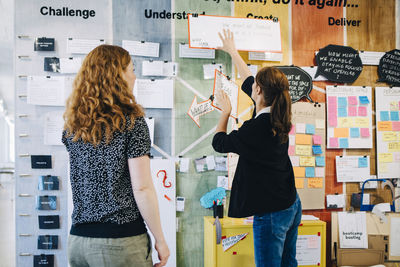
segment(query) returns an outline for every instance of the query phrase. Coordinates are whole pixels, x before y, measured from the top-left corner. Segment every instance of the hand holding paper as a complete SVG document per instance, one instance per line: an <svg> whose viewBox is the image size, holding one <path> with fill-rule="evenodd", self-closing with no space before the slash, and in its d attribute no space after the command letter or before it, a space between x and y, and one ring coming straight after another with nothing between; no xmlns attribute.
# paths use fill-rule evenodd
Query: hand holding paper
<svg viewBox="0 0 400 267"><path fill-rule="evenodd" d="M217 90L215 95L217 100L218 106L222 111L224 113L230 115L232 109L229 97L223 90Z"/></svg>

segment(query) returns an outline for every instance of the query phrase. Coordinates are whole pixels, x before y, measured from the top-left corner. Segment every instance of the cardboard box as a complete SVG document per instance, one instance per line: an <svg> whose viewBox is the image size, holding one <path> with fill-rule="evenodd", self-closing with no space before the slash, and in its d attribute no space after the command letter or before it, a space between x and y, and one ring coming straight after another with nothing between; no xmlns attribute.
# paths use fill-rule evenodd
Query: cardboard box
<svg viewBox="0 0 400 267"><path fill-rule="evenodd" d="M368 266L380 264L384 263L384 250L376 249L338 249L337 260L337 266Z"/></svg>

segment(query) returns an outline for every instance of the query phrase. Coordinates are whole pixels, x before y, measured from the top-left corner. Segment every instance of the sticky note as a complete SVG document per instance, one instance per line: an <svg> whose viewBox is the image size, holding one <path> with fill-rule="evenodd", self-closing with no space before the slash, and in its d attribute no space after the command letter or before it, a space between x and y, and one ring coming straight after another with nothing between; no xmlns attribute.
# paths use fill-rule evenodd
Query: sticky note
<svg viewBox="0 0 400 267"><path fill-rule="evenodd" d="M369 127L370 125L370 121L368 117L355 117L357 118L353 118L354 122L354 126L357 127Z"/></svg>
<svg viewBox="0 0 400 267"><path fill-rule="evenodd" d="M365 105L370 103L370 102L367 96L359 96L359 99L360 105Z"/></svg>
<svg viewBox="0 0 400 267"><path fill-rule="evenodd" d="M325 165L325 157L317 157L319 156L315 157L316 162L316 166L319 167L324 167Z"/></svg>
<svg viewBox="0 0 400 267"><path fill-rule="evenodd" d="M336 113L337 111L337 105L329 105L328 103L328 113Z"/></svg>
<svg viewBox="0 0 400 267"><path fill-rule="evenodd" d="M355 106L349 106L348 109L348 116L352 116L353 117L357 116L357 107Z"/></svg>
<svg viewBox="0 0 400 267"><path fill-rule="evenodd" d="M368 167L368 164L367 157L359 157L358 160L358 168L364 168Z"/></svg>
<svg viewBox="0 0 400 267"><path fill-rule="evenodd" d="M360 129L361 133L361 137L369 137L370 135L370 133L369 128L362 128Z"/></svg>
<svg viewBox="0 0 400 267"><path fill-rule="evenodd" d="M289 135L289 145L295 145L295 135Z"/></svg>
<svg viewBox="0 0 400 267"><path fill-rule="evenodd" d="M296 145L295 148L295 153L296 155L307 156L311 156L312 154L312 149L310 145Z"/></svg>
<svg viewBox="0 0 400 267"><path fill-rule="evenodd" d="M399 109L399 105L400 103L399 103L395 101L391 101L390 104L390 110L393 111L398 111Z"/></svg>
<svg viewBox="0 0 400 267"><path fill-rule="evenodd" d="M303 145L311 145L312 136L311 135L301 134L296 134L296 144Z"/></svg>
<svg viewBox="0 0 400 267"><path fill-rule="evenodd" d="M359 106L358 109L358 116L367 116L367 108L363 106Z"/></svg>
<svg viewBox="0 0 400 267"><path fill-rule="evenodd" d="M295 178L295 187L299 189L303 189L304 187L304 178Z"/></svg>
<svg viewBox="0 0 400 267"><path fill-rule="evenodd" d="M347 98L345 97L338 97L338 108L346 108L347 106Z"/></svg>
<svg viewBox="0 0 400 267"><path fill-rule="evenodd" d="M387 142L388 141L394 141L398 140L398 136L396 132L388 131L390 132L383 132L382 135L382 140Z"/></svg>
<svg viewBox="0 0 400 267"><path fill-rule="evenodd" d="M315 125L311 124L306 124L306 134L314 134L315 132Z"/></svg>
<svg viewBox="0 0 400 267"><path fill-rule="evenodd" d="M387 111L380 111L380 121L387 121L391 120L389 118L389 112Z"/></svg>
<svg viewBox="0 0 400 267"><path fill-rule="evenodd" d="M397 111L390 111L390 120L393 121L399 121L399 112Z"/></svg>
<svg viewBox="0 0 400 267"><path fill-rule="evenodd" d="M388 168L387 163L380 162L378 165L378 169L380 173L388 173Z"/></svg>
<svg viewBox="0 0 400 267"><path fill-rule="evenodd" d="M391 142L389 143L388 144L388 152L400 152L400 142Z"/></svg>
<svg viewBox="0 0 400 267"><path fill-rule="evenodd" d="M290 145L288 149L288 155L290 156L295 155L295 146L294 145Z"/></svg>
<svg viewBox="0 0 400 267"><path fill-rule="evenodd" d="M314 145L312 146L313 152L313 154L318 155L323 153L320 145Z"/></svg>
<svg viewBox="0 0 400 267"><path fill-rule="evenodd" d="M329 146L333 148L337 148L339 146L338 142L338 138L329 138Z"/></svg>
<svg viewBox="0 0 400 267"><path fill-rule="evenodd" d="M400 131L400 122L392 122L392 130L395 131Z"/></svg>
<svg viewBox="0 0 400 267"><path fill-rule="evenodd" d="M336 127L341 128L347 128L354 127L354 119L355 119L357 118L343 117L342 118L338 118L338 126Z"/></svg>
<svg viewBox="0 0 400 267"><path fill-rule="evenodd" d="M290 159L293 167L297 167L300 166L299 163L299 157L297 156L290 156Z"/></svg>
<svg viewBox="0 0 400 267"><path fill-rule="evenodd" d="M319 135L313 135L313 144L316 145L321 145L322 143L322 137Z"/></svg>
<svg viewBox="0 0 400 267"><path fill-rule="evenodd" d="M337 104L337 97L335 96L328 96L328 105L335 106L336 108Z"/></svg>
<svg viewBox="0 0 400 267"><path fill-rule="evenodd" d="M307 179L308 181L308 188L323 188L323 178L311 178Z"/></svg>
<svg viewBox="0 0 400 267"><path fill-rule="evenodd" d="M378 121L378 131L392 131L392 126L392 122L388 121ZM394 125L396 123L394 122L393 122ZM395 130L393 129L393 131L397 131Z"/></svg>
<svg viewBox="0 0 400 267"><path fill-rule="evenodd" d="M315 170L315 177L323 177L325 176L324 169L326 168L320 167L316 167Z"/></svg>
<svg viewBox="0 0 400 267"><path fill-rule="evenodd" d="M339 147L342 148L347 148L349 147L348 140L347 138L339 138Z"/></svg>
<svg viewBox="0 0 400 267"><path fill-rule="evenodd" d="M325 127L325 121L321 119L317 119L315 120L316 128L319 129L324 129Z"/></svg>
<svg viewBox="0 0 400 267"><path fill-rule="evenodd" d="M294 135L295 133L295 124L292 124L292 127L290 133L289 131L289 135Z"/></svg>
<svg viewBox="0 0 400 267"><path fill-rule="evenodd" d="M337 117L336 115L334 116L330 116L329 119L329 126L332 127L337 127Z"/></svg>
<svg viewBox="0 0 400 267"><path fill-rule="evenodd" d="M358 104L357 97L355 96L348 96L348 101L349 105L356 105Z"/></svg>
<svg viewBox="0 0 400 267"><path fill-rule="evenodd" d="M338 117L347 117L347 108L338 108Z"/></svg>
<svg viewBox="0 0 400 267"><path fill-rule="evenodd" d="M305 168L303 167L293 167L294 175L297 178L304 178L305 176Z"/></svg>
<svg viewBox="0 0 400 267"><path fill-rule="evenodd" d="M393 162L393 154L391 153L379 153L378 156L378 160L379 162L383 162L388 163Z"/></svg>
<svg viewBox="0 0 400 267"><path fill-rule="evenodd" d="M296 123L296 133L303 133L304 135L306 128L305 123Z"/></svg>
<svg viewBox="0 0 400 267"><path fill-rule="evenodd" d="M314 157L310 156L301 156L300 159L300 166L307 167L314 167L315 165L315 161Z"/></svg>
<svg viewBox="0 0 400 267"><path fill-rule="evenodd" d="M360 136L360 129L358 128L350 128L350 137L353 138L359 138Z"/></svg>
<svg viewBox="0 0 400 267"><path fill-rule="evenodd" d="M334 128L334 137L349 137L349 128Z"/></svg>
<svg viewBox="0 0 400 267"><path fill-rule="evenodd" d="M315 177L315 171L313 167L306 167L305 170L305 174L307 178L311 177Z"/></svg>

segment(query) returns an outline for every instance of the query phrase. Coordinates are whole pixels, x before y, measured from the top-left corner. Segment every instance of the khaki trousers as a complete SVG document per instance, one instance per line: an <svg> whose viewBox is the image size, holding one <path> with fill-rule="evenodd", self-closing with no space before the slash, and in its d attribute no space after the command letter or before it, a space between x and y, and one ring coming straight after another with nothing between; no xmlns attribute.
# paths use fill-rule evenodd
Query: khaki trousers
<svg viewBox="0 0 400 267"><path fill-rule="evenodd" d="M151 242L147 233L136 236L121 238L93 238L70 235L68 239L68 260L71 267L137 267L152 267Z"/></svg>

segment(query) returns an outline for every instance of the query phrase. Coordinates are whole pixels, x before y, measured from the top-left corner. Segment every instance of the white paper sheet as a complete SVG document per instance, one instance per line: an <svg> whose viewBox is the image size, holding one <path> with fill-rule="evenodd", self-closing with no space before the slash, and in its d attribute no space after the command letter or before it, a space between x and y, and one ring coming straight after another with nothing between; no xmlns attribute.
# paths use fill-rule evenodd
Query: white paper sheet
<svg viewBox="0 0 400 267"><path fill-rule="evenodd" d="M177 76L178 70L178 63L174 62L164 62L163 67L163 75L161 76L173 77Z"/></svg>
<svg viewBox="0 0 400 267"><path fill-rule="evenodd" d="M234 35L236 48L243 51L272 52L281 52L281 44L280 25L279 21L275 22L271 20L266 20L243 18L200 15L196 17L190 15L188 16L189 28L189 46L195 48L216 48L222 46L222 42L217 33L223 32L223 29L228 29L232 31Z"/></svg>
<svg viewBox="0 0 400 267"><path fill-rule="evenodd" d="M317 66L314 66L310 67L300 67L305 71L311 76L313 81L327 81L327 79L322 75L320 75L315 78L316 73L318 68Z"/></svg>
<svg viewBox="0 0 400 267"><path fill-rule="evenodd" d="M82 64L82 58L78 57L69 58L60 58L60 73L68 74L69 73L77 73L79 70Z"/></svg>
<svg viewBox="0 0 400 267"><path fill-rule="evenodd" d="M368 248L368 236L366 228L366 212L356 212L352 213L346 212L338 212L339 236L340 248Z"/></svg>
<svg viewBox="0 0 400 267"><path fill-rule="evenodd" d="M189 170L189 168L190 158L179 158L179 172L184 173L188 172Z"/></svg>
<svg viewBox="0 0 400 267"><path fill-rule="evenodd" d="M298 235L297 239L296 248L296 257L299 266L306 265L320 265L321 263L321 236L315 235Z"/></svg>
<svg viewBox="0 0 400 267"><path fill-rule="evenodd" d="M145 120L147 124L149 129L149 133L151 141L151 145L155 144L154 143L154 131L155 119L151 117L152 118L145 118Z"/></svg>
<svg viewBox="0 0 400 267"><path fill-rule="evenodd" d="M363 65L379 65L380 60L383 55L384 57L385 52L366 51L359 51L359 55Z"/></svg>
<svg viewBox="0 0 400 267"><path fill-rule="evenodd" d="M206 79L214 79L215 73L215 69L216 69L221 72L223 72L223 65L221 64L204 64L203 67L203 78Z"/></svg>
<svg viewBox="0 0 400 267"><path fill-rule="evenodd" d="M232 108L231 115L232 117L237 118L238 114L238 94L239 89L237 84L232 81L227 79L228 78L218 71L216 71L216 74L214 84L215 88L214 86L213 96L219 90L223 90L229 97L231 104ZM219 108L218 103L214 97L214 99L212 103L214 107Z"/></svg>
<svg viewBox="0 0 400 267"><path fill-rule="evenodd" d="M208 170L214 170L216 166L215 162L215 158L212 154L211 156L207 156L206 158L206 162L208 167Z"/></svg>
<svg viewBox="0 0 400 267"><path fill-rule="evenodd" d="M133 55L147 57L159 57L159 48L160 44L159 43L151 42L123 40L122 41L122 47L128 51L130 55Z"/></svg>
<svg viewBox="0 0 400 267"><path fill-rule="evenodd" d="M87 54L96 47L100 45L105 44L105 40L103 39L82 39L68 38L67 41L67 53L72 54Z"/></svg>
<svg viewBox="0 0 400 267"><path fill-rule="evenodd" d="M255 77L257 73L258 69L258 65L248 65L248 67L252 75L253 76ZM241 78L239 73L237 73L237 77L240 79Z"/></svg>
<svg viewBox="0 0 400 267"><path fill-rule="evenodd" d="M71 89L71 79L63 76L28 76L27 81L27 104L50 106L64 106L66 98L69 96Z"/></svg>
<svg viewBox="0 0 400 267"><path fill-rule="evenodd" d="M228 176L217 176L217 187L221 187L225 189L225 190L229 190L229 181Z"/></svg>
<svg viewBox="0 0 400 267"><path fill-rule="evenodd" d="M158 80L142 79L136 79L134 89L134 93L137 102L146 108L173 108L173 80L167 79Z"/></svg>
<svg viewBox="0 0 400 267"><path fill-rule="evenodd" d="M398 217L391 217L390 222L390 234L389 238L390 238L389 242L389 246L390 256L400 256L400 218Z"/></svg>
<svg viewBox="0 0 400 267"><path fill-rule="evenodd" d="M202 49L190 48L188 44L179 44L179 57L182 58L198 58L211 59L215 59L215 50L211 49Z"/></svg>
<svg viewBox="0 0 400 267"><path fill-rule="evenodd" d="M183 197L177 196L176 199L176 211L182 212L184 211L185 203L185 197Z"/></svg>
<svg viewBox="0 0 400 267"><path fill-rule="evenodd" d="M363 157L365 156L336 156L336 172L337 182L357 182L364 181L370 178L370 156ZM367 167L359 167L359 161L363 159L365 163L365 158L367 163Z"/></svg>
<svg viewBox="0 0 400 267"><path fill-rule="evenodd" d="M283 60L283 54L281 53L262 52L249 52L249 60L269 61L279 62Z"/></svg>
<svg viewBox="0 0 400 267"><path fill-rule="evenodd" d="M327 202L327 208L343 208L345 204L345 199L343 194L339 194L337 195L328 195L326 196Z"/></svg>
<svg viewBox="0 0 400 267"><path fill-rule="evenodd" d="M142 75L145 76L163 76L163 66L164 62L162 61L143 61L142 64Z"/></svg>
<svg viewBox="0 0 400 267"><path fill-rule="evenodd" d="M44 115L44 144L47 145L63 145L62 141L61 140L64 123L63 115L64 111L51 111L53 112L49 112Z"/></svg>
<svg viewBox="0 0 400 267"><path fill-rule="evenodd" d="M309 220L307 221L312 220L319 220L319 218L312 215L302 215L301 220Z"/></svg>

